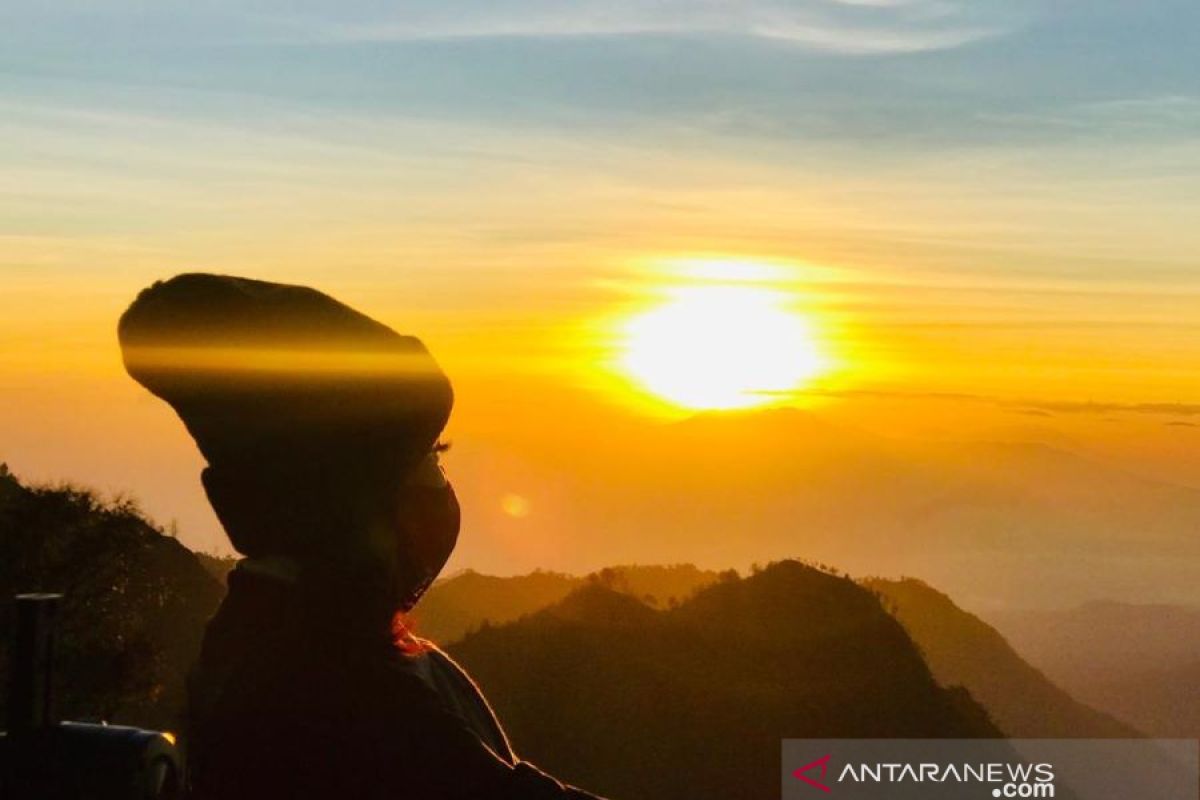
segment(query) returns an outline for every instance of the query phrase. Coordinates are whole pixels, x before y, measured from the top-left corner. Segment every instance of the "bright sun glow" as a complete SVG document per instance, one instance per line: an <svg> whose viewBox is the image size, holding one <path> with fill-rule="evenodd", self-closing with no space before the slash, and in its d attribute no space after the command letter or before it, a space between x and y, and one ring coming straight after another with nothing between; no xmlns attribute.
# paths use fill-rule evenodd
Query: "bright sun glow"
<svg viewBox="0 0 1200 800"><path fill-rule="evenodd" d="M703 285L676 289L664 303L628 320L623 327L622 370L653 394L673 404L690 409L740 409L777 402L782 394L799 389L826 369L826 360L816 343L808 320L788 308L788 294L765 287L741 285Z"/></svg>

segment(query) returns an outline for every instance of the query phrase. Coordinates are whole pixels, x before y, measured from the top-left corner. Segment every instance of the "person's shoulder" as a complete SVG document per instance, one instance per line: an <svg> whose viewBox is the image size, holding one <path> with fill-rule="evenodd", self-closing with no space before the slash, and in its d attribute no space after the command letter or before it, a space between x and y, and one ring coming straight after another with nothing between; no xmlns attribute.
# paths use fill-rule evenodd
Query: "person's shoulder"
<svg viewBox="0 0 1200 800"><path fill-rule="evenodd" d="M433 641L417 637L413 637L419 646L420 655L428 660L467 678L466 670L445 651Z"/></svg>
<svg viewBox="0 0 1200 800"><path fill-rule="evenodd" d="M433 640L414 635L408 637L414 648L423 653L437 653L439 657L450 658Z"/></svg>

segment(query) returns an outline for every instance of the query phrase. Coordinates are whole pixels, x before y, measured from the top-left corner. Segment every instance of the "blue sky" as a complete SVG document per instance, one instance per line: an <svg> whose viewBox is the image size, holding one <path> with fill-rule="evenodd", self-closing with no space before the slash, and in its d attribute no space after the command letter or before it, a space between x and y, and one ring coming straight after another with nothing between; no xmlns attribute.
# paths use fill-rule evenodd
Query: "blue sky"
<svg viewBox="0 0 1200 800"><path fill-rule="evenodd" d="M0 24L0 162L7 177L0 199L0 235L21 240L0 265L20 271L38 240L56 243L85 258L89 246L156 248L165 256L217 263L240 246L248 256L262 237L394 229L416 242L434 229L504 244L596 239L614 203L682 208L703 192L722 194L688 227L662 223L667 248L697 229L715 232L713 245L773 253L784 227L813 241L846 240L899 253L926 239L925 264L955 261L954 271L978 269L998 277L1060 274L1071 280L1179 281L1190 276L1197 236L1190 223L1200 182L1200 6L1182 0L1061 2L920 0L807 0L803 2L511 2L355 3L12 3ZM790 211L773 229L740 221L738 208L758 205ZM189 230L205 235L208 244L177 241ZM1007 258L1033 249L1053 258ZM960 247L984 256L966 264ZM784 241L783 256L804 256Z"/></svg>
<svg viewBox="0 0 1200 800"><path fill-rule="evenodd" d="M1192 190L1200 112L1197 42L1200 8L1191 2L953 2L949 0L814 0L792 3L640 2L496 3L265 3L100 3L10 4L0 28L4 164L21 169L30 184L72 170L186 177L229 154L222 135L247 137L237 154L254 162L256 136L276 161L306 163L304 147L362 149L362 164L391 139L399 153L497 161L557 159L588 167L586 152L547 153L535 137L758 164L803 165L812 160L847 176L939 165L975 155L979 169L996 171L997 187L1023 167L1054 172L1062 189L1086 172L1091 183L1105 178L1166 206ZM155 151L179 130L212 131L211 144L184 137L166 175ZM34 196L26 209L4 204L10 233L47 201ZM17 189L38 195L17 176Z"/></svg>
<svg viewBox="0 0 1200 800"><path fill-rule="evenodd" d="M1196 38L1200 9L1191 2L950 2L946 0L812 0L794 3L623 2L339 3L333 12L312 3L257 4L252 13L236 3L93 3L19 4L6 12L1 61L10 97L156 110L174 115L269 112L262 100L343 113L378 113L521 125L577 125L601 131L675 124L713 132L789 140L829 138L885 148L1049 141L1113 135L1130 114L1152 113L1146 127L1165 137L1196 133Z"/></svg>

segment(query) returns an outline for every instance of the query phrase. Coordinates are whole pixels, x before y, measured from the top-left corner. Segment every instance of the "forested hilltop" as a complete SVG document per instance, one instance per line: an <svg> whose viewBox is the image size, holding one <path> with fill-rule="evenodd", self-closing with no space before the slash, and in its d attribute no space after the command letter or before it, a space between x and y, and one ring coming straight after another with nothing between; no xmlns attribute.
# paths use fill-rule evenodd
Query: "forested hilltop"
<svg viewBox="0 0 1200 800"><path fill-rule="evenodd" d="M213 614L223 594L224 586L203 567L196 555L151 522L128 500L103 501L91 491L68 485L49 487L23 485L6 467L0 465L0 599L0 628L0 678L7 687L8 654L13 605L8 599L21 592L60 592L65 595L58 630L58 709L65 719L104 720L180 730L186 671L197 654L205 622Z"/></svg>
<svg viewBox="0 0 1200 800"><path fill-rule="evenodd" d="M877 596L845 577L832 575L794 561L783 561L742 579L732 572L674 607L660 609L591 581L551 607L504 625L484 627L450 648L487 692L520 752L560 776L615 797L693 798L698 797L767 797L779 791L778 757L781 738L996 737L1002 735L964 689L939 687L903 627L883 609Z"/></svg>

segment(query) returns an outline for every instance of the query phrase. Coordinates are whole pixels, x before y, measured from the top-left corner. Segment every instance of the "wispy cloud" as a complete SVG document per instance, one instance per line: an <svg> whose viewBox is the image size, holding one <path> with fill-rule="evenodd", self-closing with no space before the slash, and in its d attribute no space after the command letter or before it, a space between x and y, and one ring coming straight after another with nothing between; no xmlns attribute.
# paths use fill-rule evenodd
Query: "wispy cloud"
<svg viewBox="0 0 1200 800"><path fill-rule="evenodd" d="M1075 402L1036 401L1025 403L1006 402L1001 404L1008 406L1022 405L1029 408L1037 408L1058 413L1106 414L1119 413L1176 416L1200 416L1200 403L1184 402L1154 402L1132 403L1100 402L1083 401Z"/></svg>
<svg viewBox="0 0 1200 800"><path fill-rule="evenodd" d="M849 55L898 54L950 49L999 34L1002 30L983 28L966 28L922 31L898 29L871 29L839 28L807 24L778 23L756 28L751 32L761 37L783 41L827 52Z"/></svg>
<svg viewBox="0 0 1200 800"><path fill-rule="evenodd" d="M566 4L549 0L501 0L489 3L449 2L434 4L402 4L391 13L349 13L344 9L334 18L312 18L306 27L315 37L340 41L391 41L463 38L609 36L621 35L720 35L765 39L821 52L848 55L897 54L949 49L1013 30L1020 22L1014 14L989 3L968 3L955 0L753 0L741 3L716 0L580 0Z"/></svg>
<svg viewBox="0 0 1200 800"><path fill-rule="evenodd" d="M806 389L787 393L796 397L830 397L847 400L941 401L991 405L1034 416L1051 416L1057 414L1091 414L1100 415L1123 414L1177 417L1200 417L1200 402L1116 402L1064 401L1037 399L1014 399L967 393L876 390L820 390ZM1167 424L1191 425L1181 421Z"/></svg>

